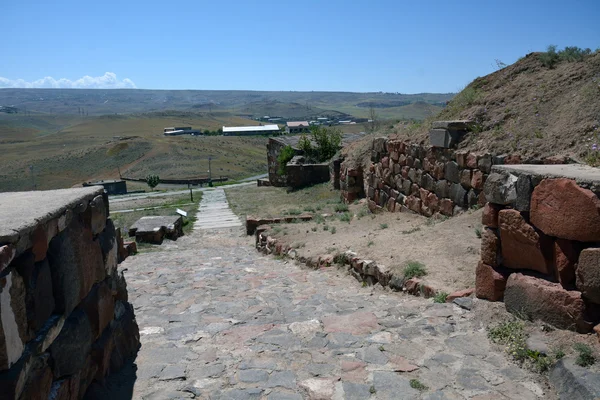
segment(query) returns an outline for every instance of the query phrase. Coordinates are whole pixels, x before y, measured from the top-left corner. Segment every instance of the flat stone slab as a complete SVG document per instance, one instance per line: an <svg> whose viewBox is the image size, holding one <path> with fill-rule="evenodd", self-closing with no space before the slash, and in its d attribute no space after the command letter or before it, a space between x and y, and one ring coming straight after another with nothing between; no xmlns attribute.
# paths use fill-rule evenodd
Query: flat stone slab
<svg viewBox="0 0 600 400"><path fill-rule="evenodd" d="M183 223L181 216L147 216L141 218L129 228L129 237L135 236L137 242L145 242L158 244L162 243L164 237L174 240L183 235L182 227Z"/></svg>
<svg viewBox="0 0 600 400"><path fill-rule="evenodd" d="M69 209L74 209L80 204L87 205L90 200L103 193L103 187L86 187L84 188L64 189L44 191L12 192L0 193L0 244L17 243L19 237L28 235L35 226L45 223L64 214Z"/></svg>
<svg viewBox="0 0 600 400"><path fill-rule="evenodd" d="M573 179L581 186L596 192L600 190L600 169L580 164L563 164L535 165L517 164L515 165L496 165L492 167L492 172L503 173L509 173L516 176L525 175L534 175L543 178L562 178Z"/></svg>

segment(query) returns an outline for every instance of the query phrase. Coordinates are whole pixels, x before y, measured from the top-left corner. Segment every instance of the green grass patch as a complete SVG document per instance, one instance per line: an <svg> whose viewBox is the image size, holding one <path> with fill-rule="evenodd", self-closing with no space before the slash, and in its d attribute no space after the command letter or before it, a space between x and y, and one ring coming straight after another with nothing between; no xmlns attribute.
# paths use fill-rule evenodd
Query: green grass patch
<svg viewBox="0 0 600 400"><path fill-rule="evenodd" d="M410 279L412 278L425 276L427 273L425 265L419 262L415 261L408 261L404 269L403 274L406 279Z"/></svg>
<svg viewBox="0 0 600 400"><path fill-rule="evenodd" d="M411 388L421 391L424 391L428 389L428 387L417 379L412 379L411 378L410 383Z"/></svg>
<svg viewBox="0 0 600 400"><path fill-rule="evenodd" d="M587 367L592 365L597 361L593 353L591 348L586 344L582 343L576 343L572 346L577 353L577 356L575 362L578 366Z"/></svg>

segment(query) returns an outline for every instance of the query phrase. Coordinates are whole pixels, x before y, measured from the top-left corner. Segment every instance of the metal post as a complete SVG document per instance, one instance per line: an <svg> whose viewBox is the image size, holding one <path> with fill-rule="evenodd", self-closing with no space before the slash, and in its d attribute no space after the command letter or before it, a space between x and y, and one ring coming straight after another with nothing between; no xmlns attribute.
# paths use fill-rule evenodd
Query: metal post
<svg viewBox="0 0 600 400"><path fill-rule="evenodd" d="M188 184L188 187L190 191L190 196L191 202L195 201L193 199L193 194L191 184Z"/></svg>
<svg viewBox="0 0 600 400"><path fill-rule="evenodd" d="M34 176L34 166L32 165L30 165L29 168L30 169L32 182L33 190L36 190L36 186Z"/></svg>
<svg viewBox="0 0 600 400"><path fill-rule="evenodd" d="M211 171L211 158L210 155L208 159L209 163L209 171L208 169L209 175L209 186L212 187L213 187Z"/></svg>

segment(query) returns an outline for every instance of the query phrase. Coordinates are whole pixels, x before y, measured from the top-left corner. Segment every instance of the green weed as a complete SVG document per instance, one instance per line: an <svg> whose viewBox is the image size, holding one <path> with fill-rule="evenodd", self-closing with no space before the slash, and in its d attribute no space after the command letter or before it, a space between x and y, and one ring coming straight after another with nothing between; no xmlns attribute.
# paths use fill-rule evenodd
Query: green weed
<svg viewBox="0 0 600 400"><path fill-rule="evenodd" d="M388 228L388 224L386 223L381 223L380 225L380 229L386 229Z"/></svg>
<svg viewBox="0 0 600 400"><path fill-rule="evenodd" d="M580 366L585 367L591 366L595 363L596 359L593 354L592 350L587 344L581 343L576 343L572 346L578 354L575 363Z"/></svg>
<svg viewBox="0 0 600 400"><path fill-rule="evenodd" d="M449 294L445 292L439 292L433 297L434 303L446 303L447 298Z"/></svg>
<svg viewBox="0 0 600 400"><path fill-rule="evenodd" d="M349 208L347 204L337 204L335 207L335 211L338 212L346 212L350 209Z"/></svg>
<svg viewBox="0 0 600 400"><path fill-rule="evenodd" d="M410 383L411 388L416 389L420 391L424 391L428 389L428 387L422 383L417 379L412 379L411 378Z"/></svg>
<svg viewBox="0 0 600 400"><path fill-rule="evenodd" d="M427 273L425 265L419 262L415 261L408 261L405 266L403 274L405 279L410 279L416 277L421 277L426 275Z"/></svg>

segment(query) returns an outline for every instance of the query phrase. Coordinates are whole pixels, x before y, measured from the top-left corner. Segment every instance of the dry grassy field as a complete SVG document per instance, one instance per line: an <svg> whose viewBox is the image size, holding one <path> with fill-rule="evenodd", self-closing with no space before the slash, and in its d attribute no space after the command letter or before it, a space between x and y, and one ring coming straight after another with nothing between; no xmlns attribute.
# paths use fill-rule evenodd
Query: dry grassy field
<svg viewBox="0 0 600 400"><path fill-rule="evenodd" d="M122 176L142 178L150 174L156 174L163 178L174 178L203 177L208 175L208 157L212 156L212 172L214 177L222 176L237 179L264 173L266 169L266 137L185 136L165 137L162 133L164 127L184 125L203 130L215 130L225 125L250 125L258 122L231 116L201 114L191 117L162 116L156 115L83 117L42 115L2 114L0 118L0 191L30 190L35 183L37 189L48 189L70 187L90 180L118 178L120 169ZM29 167L33 165L33 176Z"/></svg>

